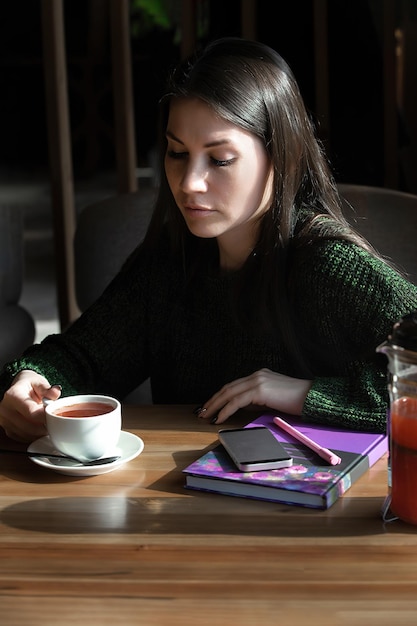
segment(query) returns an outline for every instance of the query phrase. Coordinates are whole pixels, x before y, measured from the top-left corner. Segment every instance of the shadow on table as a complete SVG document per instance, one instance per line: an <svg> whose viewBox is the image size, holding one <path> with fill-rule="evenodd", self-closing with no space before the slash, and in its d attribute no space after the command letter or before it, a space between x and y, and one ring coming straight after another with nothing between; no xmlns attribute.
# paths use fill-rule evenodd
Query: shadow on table
<svg viewBox="0 0 417 626"><path fill-rule="evenodd" d="M206 493L195 493L185 498L150 496L145 488L141 497L69 497L33 499L7 506L0 514L0 521L2 525L25 531L54 534L96 534L108 533L158 535L174 535L190 537L199 535L257 537L281 536L290 537L333 537L379 535L386 533L415 533L415 529L399 521L385 525L381 518L381 503L379 498L343 498L327 511L322 511L273 503Z"/></svg>

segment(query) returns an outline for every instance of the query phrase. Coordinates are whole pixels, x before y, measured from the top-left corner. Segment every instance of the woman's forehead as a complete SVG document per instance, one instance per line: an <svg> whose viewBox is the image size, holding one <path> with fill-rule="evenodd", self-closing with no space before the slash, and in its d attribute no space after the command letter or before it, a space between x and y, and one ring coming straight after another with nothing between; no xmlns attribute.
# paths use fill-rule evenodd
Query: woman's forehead
<svg viewBox="0 0 417 626"><path fill-rule="evenodd" d="M222 117L208 104L197 98L181 98L172 100L166 131L168 137L181 142L197 141L206 147L211 147L217 144L237 144L249 141L259 140L254 133L246 130Z"/></svg>

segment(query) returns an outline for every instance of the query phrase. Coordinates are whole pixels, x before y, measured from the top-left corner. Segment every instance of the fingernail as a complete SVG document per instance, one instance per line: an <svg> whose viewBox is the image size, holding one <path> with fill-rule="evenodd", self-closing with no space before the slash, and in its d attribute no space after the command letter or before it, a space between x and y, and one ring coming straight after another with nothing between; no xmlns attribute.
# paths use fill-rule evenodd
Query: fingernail
<svg viewBox="0 0 417 626"><path fill-rule="evenodd" d="M211 418L210 423L212 424L216 424L217 422L217 416L213 416L215 417Z"/></svg>
<svg viewBox="0 0 417 626"><path fill-rule="evenodd" d="M59 384L55 384L51 385L50 389L54 389L53 388L60 390L58 391L62 391L62 386Z"/></svg>
<svg viewBox="0 0 417 626"><path fill-rule="evenodd" d="M197 417L201 417L207 410L206 408L202 407L197 407L193 412Z"/></svg>

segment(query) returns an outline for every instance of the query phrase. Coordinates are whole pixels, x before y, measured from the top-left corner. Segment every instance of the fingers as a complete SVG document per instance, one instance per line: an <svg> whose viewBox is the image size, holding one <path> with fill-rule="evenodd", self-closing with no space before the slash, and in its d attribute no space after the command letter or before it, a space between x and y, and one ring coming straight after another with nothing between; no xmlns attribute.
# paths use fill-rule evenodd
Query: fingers
<svg viewBox="0 0 417 626"><path fill-rule="evenodd" d="M51 389L51 385L46 378L30 370L22 370L14 379L12 384L6 392L4 397L9 405L19 408L23 413L27 413L38 408L31 403L40 404L42 401L42 397Z"/></svg>
<svg viewBox="0 0 417 626"><path fill-rule="evenodd" d="M246 409L251 406L255 406L259 408L265 407L295 415L301 415L305 400L312 384L311 380L293 378L270 370L265 367L248 376L238 379L227 384L195 411L198 416L213 423L221 424L240 409Z"/></svg>
<svg viewBox="0 0 417 626"><path fill-rule="evenodd" d="M6 392L0 404L0 423L8 437L23 442L32 441L46 434L44 408L42 402L42 396L48 394L52 399L60 396L60 388L51 388L47 379L29 370L25 370L19 373L15 378L11 386Z"/></svg>
<svg viewBox="0 0 417 626"><path fill-rule="evenodd" d="M14 417L10 415L10 419L6 423L2 424L3 429L9 438L22 443L29 443L37 439L46 435L46 429L43 423L22 422L19 416Z"/></svg>
<svg viewBox="0 0 417 626"><path fill-rule="evenodd" d="M35 409L31 411L26 404L20 404L16 405L13 403L2 402L0 413L0 423L8 437L21 442L30 442L46 434L45 421L45 415L43 405L37 403Z"/></svg>
<svg viewBox="0 0 417 626"><path fill-rule="evenodd" d="M239 410L245 408L253 403L258 404L258 393L256 388L258 384L257 378L252 375L251 376L238 379L227 384L218 392L211 397L203 406L199 407L194 411L197 416L214 424L220 424L226 421L228 418Z"/></svg>
<svg viewBox="0 0 417 626"><path fill-rule="evenodd" d="M59 398L61 394L62 389L61 385L57 384L54 384L42 393L41 399L55 400Z"/></svg>

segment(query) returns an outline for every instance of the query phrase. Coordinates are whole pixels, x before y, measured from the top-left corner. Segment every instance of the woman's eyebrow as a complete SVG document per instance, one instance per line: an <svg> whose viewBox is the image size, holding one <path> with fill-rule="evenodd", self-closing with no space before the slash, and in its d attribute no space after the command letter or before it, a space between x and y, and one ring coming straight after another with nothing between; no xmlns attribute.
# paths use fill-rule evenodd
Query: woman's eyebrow
<svg viewBox="0 0 417 626"><path fill-rule="evenodd" d="M225 138L208 142L203 146L206 148L215 147L221 145L230 144L231 142L229 139ZM166 136L180 144L184 145L183 141L181 140L177 137L169 130L166 131Z"/></svg>
<svg viewBox="0 0 417 626"><path fill-rule="evenodd" d="M166 137L168 137L177 142L183 144L183 142L178 138L168 129L166 131Z"/></svg>

